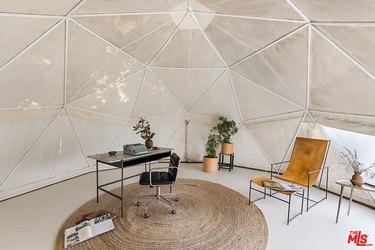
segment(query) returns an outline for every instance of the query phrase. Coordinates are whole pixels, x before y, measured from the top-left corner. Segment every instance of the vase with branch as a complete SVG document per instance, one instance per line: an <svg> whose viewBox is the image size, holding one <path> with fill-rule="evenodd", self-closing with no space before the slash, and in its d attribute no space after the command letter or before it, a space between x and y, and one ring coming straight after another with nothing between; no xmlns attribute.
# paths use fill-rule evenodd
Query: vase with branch
<svg viewBox="0 0 375 250"><path fill-rule="evenodd" d="M375 162L370 165L371 166L366 166L361 162L358 159L358 155L355 149L353 154L348 148L344 147L344 148L347 152L340 152L341 156L343 157L347 164L352 170L354 173L351 180L350 180L353 185L358 186L362 186L364 182L363 181L361 174L363 173L371 178L375 177Z"/></svg>
<svg viewBox="0 0 375 250"><path fill-rule="evenodd" d="M154 137L155 133L153 132L151 132L151 127L149 122L143 118L139 118L139 119L137 124L133 126L133 131L136 131L136 134L140 134L141 138L145 140L145 144L148 149L152 148L153 147L153 143L152 138Z"/></svg>

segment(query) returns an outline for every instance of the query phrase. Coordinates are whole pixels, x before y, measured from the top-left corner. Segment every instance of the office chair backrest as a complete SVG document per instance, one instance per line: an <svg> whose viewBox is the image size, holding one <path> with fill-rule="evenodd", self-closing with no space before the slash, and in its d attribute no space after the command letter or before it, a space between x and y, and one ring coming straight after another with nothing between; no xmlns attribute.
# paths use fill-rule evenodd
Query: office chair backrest
<svg viewBox="0 0 375 250"><path fill-rule="evenodd" d="M309 185L312 186L315 182L318 177L320 172L318 171L310 175L310 181L308 184L308 172L321 169L325 162L326 155L328 151L329 141L327 140L297 137L295 143L293 151L291 157L290 162L285 172L282 176L282 179L291 181L305 186Z"/></svg>
<svg viewBox="0 0 375 250"><path fill-rule="evenodd" d="M175 168L169 168L168 170L169 174L171 177L173 182L175 182L177 175L179 165L180 161L180 160L179 156L175 153L173 153L170 158L170 162L169 167L177 167Z"/></svg>

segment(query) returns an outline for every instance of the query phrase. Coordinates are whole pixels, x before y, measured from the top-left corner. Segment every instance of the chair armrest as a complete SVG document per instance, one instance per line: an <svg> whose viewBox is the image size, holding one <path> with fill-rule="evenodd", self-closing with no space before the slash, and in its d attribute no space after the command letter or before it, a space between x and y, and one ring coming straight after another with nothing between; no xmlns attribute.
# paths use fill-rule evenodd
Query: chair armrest
<svg viewBox="0 0 375 250"><path fill-rule="evenodd" d="M275 165L285 163L290 162L290 160L286 161L279 162L273 163L271 163L271 165Z"/></svg>
<svg viewBox="0 0 375 250"><path fill-rule="evenodd" d="M269 164L271 165L271 180L274 172L273 169L277 171L276 172L279 176L280 174L276 169L274 166L274 165L286 163L291 161L289 160L287 161L285 161L273 163Z"/></svg>
<svg viewBox="0 0 375 250"><path fill-rule="evenodd" d="M309 175L313 173L320 172L322 170L327 169L330 167L328 166L326 167L324 167L320 169L315 170L308 172L308 176Z"/></svg>

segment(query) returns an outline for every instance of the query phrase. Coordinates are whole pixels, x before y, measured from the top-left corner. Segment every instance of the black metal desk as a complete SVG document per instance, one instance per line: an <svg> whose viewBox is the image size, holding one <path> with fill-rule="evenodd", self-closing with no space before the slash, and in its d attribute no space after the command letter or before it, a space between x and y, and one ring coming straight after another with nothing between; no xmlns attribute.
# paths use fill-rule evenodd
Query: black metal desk
<svg viewBox="0 0 375 250"><path fill-rule="evenodd" d="M96 182L97 198L97 202L99 202L99 190L107 193L121 200L121 217L123 217L123 213L124 189L123 184L125 180L138 176L140 174L129 176L124 178L124 168L133 166L139 164L145 163L145 169L146 167L146 163L152 161L159 160L166 157L170 157L171 153L171 149L167 148L160 148L152 150L148 153L140 155L132 155L124 154L123 151L118 151L115 156L111 156L107 153L92 155L88 156L88 158L96 159ZM116 167L121 169L121 179L99 185L99 171L98 167L99 163L101 163ZM103 188L104 187L121 181L121 196L117 195Z"/></svg>

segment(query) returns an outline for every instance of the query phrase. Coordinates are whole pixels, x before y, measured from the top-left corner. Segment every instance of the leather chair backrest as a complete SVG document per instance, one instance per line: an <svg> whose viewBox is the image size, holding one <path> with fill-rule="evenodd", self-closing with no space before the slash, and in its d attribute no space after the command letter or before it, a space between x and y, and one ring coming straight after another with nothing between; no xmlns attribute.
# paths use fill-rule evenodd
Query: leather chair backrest
<svg viewBox="0 0 375 250"><path fill-rule="evenodd" d="M312 171L319 170L323 167L328 150L329 145L329 141L327 140L308 138L297 137L296 139L294 148L289 165L285 172L280 178L291 182L306 186L310 185L311 186L314 184L318 177L320 172L318 171L310 175L310 182L308 182L308 172Z"/></svg>
<svg viewBox="0 0 375 250"><path fill-rule="evenodd" d="M173 182L175 182L176 178L177 178L177 174L180 161L180 157L175 153L173 153L170 158L170 162L168 172ZM172 167L177 167L175 168L170 168Z"/></svg>

